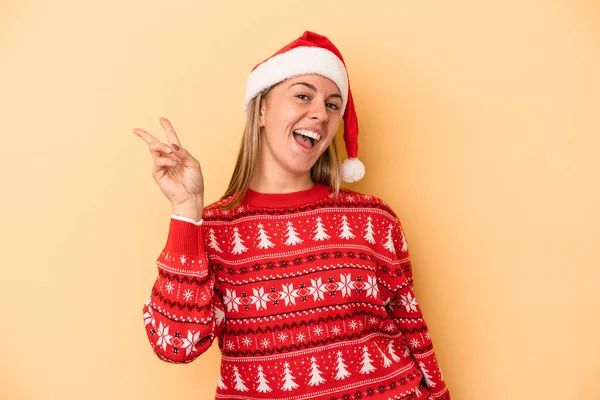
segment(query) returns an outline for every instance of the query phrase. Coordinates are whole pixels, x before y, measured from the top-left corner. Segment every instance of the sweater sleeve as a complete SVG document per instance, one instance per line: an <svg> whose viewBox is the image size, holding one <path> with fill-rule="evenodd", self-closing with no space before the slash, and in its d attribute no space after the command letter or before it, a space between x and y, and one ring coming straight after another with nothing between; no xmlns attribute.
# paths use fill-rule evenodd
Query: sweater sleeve
<svg viewBox="0 0 600 400"><path fill-rule="evenodd" d="M396 256L395 261L399 263L398 267L392 268L385 273L379 273L381 292L386 300L388 313L404 336L407 347L420 367L423 377L424 383L435 400L450 400L450 393L444 381L443 375L436 358L431 336L413 290L413 277L406 239L399 220L397 218L391 232Z"/></svg>
<svg viewBox="0 0 600 400"><path fill-rule="evenodd" d="M224 314L220 298L215 291L215 278L209 267L203 243L201 222L195 223L180 218L172 217L166 245L157 260L158 274L149 297L143 307L143 316L147 336L154 351L161 360L172 363L190 363L210 347L214 338L219 337L224 324Z"/></svg>

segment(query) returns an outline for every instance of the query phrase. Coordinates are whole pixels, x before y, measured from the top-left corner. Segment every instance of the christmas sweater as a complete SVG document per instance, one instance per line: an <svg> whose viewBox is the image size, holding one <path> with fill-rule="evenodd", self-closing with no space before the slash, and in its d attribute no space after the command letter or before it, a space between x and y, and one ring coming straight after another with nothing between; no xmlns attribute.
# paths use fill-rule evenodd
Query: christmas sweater
<svg viewBox="0 0 600 400"><path fill-rule="evenodd" d="M157 259L158 275L143 311L146 332L153 350L160 359L173 363L187 363L202 355L216 338L222 357L215 399L340 400L371 399L424 399L449 400L450 396L434 353L431 336L413 291L413 278L406 239L398 217L381 199L344 189L335 198L327 186L316 184L312 189L286 194L265 194L249 190L242 204L231 212L220 207L228 198L206 207L200 222L172 215L166 247Z"/></svg>

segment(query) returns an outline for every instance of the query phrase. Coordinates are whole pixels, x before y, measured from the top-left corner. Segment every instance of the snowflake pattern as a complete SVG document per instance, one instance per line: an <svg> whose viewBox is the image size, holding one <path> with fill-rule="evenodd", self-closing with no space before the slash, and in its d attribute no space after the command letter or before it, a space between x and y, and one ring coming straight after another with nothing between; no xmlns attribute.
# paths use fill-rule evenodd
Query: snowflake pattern
<svg viewBox="0 0 600 400"><path fill-rule="evenodd" d="M416 312L417 310L417 304L416 300L411 294L411 293L406 294L408 295L402 295L400 299L401 303L402 306L405 307L406 311L409 312L411 311Z"/></svg>
<svg viewBox="0 0 600 400"><path fill-rule="evenodd" d="M172 335L169 335L169 326L165 326L161 321L159 324L158 335L158 339L156 343L158 346L162 347L163 351L167 351L166 350L167 345L171 345L171 341L173 337Z"/></svg>
<svg viewBox="0 0 600 400"><path fill-rule="evenodd" d="M224 305L226 306L228 311L238 311L238 307L241 302L240 303L240 298L236 296L236 292L235 290L231 290L227 288L226 290L226 294L223 299Z"/></svg>
<svg viewBox="0 0 600 400"><path fill-rule="evenodd" d="M146 312L145 312L143 316L144 318L144 324L146 325L150 324L153 328L155 326L156 322L154 316L153 309L150 307L148 307Z"/></svg>
<svg viewBox="0 0 600 400"><path fill-rule="evenodd" d="M186 302L190 302L189 301L193 296L192 290L191 289L187 289L184 294L184 295Z"/></svg>
<svg viewBox="0 0 600 400"><path fill-rule="evenodd" d="M253 296L250 296L251 304L255 304L256 305L256 309L257 311L261 309L261 308L266 309L267 307L267 301L269 301L269 293L264 291L264 290L263 286L257 289L253 287Z"/></svg>
<svg viewBox="0 0 600 400"><path fill-rule="evenodd" d="M342 294L342 297L346 297L349 296L353 288L354 290L354 283L351 278L351 274L346 274L348 275L341 274L340 276L340 280L337 284L337 290L340 290Z"/></svg>
<svg viewBox="0 0 600 400"><path fill-rule="evenodd" d="M225 295L222 300L228 311L239 311L240 306L247 308L254 305L257 311L262 310L266 310L270 307L278 305L282 299L285 306L292 306L297 305L298 300L306 301L310 298L315 302L325 301L326 296L334 296L338 290L343 297L350 297L354 291L355 295L365 296L368 298L379 298L379 288L376 277L368 274L366 281L359 274L353 279L351 273L345 274L342 273L338 282L332 277L324 282L322 277L314 278L310 278L310 285L301 284L295 287L293 283L282 283L280 292L273 288L267 289L263 286L256 287L252 288L252 295L246 296L237 294L235 290L225 288Z"/></svg>
<svg viewBox="0 0 600 400"><path fill-rule="evenodd" d="M186 350L186 355L188 356L193 352L197 352L197 347L196 349L195 344L199 342L200 338L200 332L191 330L188 333L187 338L183 340L182 346L181 347Z"/></svg>

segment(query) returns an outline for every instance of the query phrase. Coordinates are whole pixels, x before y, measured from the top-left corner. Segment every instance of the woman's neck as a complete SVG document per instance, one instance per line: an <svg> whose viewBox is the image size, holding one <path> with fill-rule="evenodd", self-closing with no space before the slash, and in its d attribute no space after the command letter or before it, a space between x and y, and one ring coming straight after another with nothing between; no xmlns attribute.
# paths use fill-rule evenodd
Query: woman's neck
<svg viewBox="0 0 600 400"><path fill-rule="evenodd" d="M303 176L292 177L276 176L269 176L266 174L262 174L258 170L248 187L256 192L265 193L291 193L306 190L312 188L315 184L309 173Z"/></svg>

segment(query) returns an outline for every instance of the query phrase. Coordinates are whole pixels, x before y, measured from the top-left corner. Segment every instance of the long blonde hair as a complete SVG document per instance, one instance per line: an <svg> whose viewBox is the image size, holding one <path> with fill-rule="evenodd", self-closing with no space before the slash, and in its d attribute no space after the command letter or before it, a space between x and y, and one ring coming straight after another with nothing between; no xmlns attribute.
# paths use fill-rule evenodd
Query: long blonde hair
<svg viewBox="0 0 600 400"><path fill-rule="evenodd" d="M256 163L261 147L261 129L259 125L260 108L262 103L266 98L271 87L259 93L255 98L250 101L248 108L248 114L234 170L228 187L221 199L232 196L231 200L222 204L221 208L229 210L236 208L242 203L248 189L256 168ZM335 137L326 150L319 158L311 169L311 177L314 182L328 185L336 198L339 194L341 182L341 164Z"/></svg>

